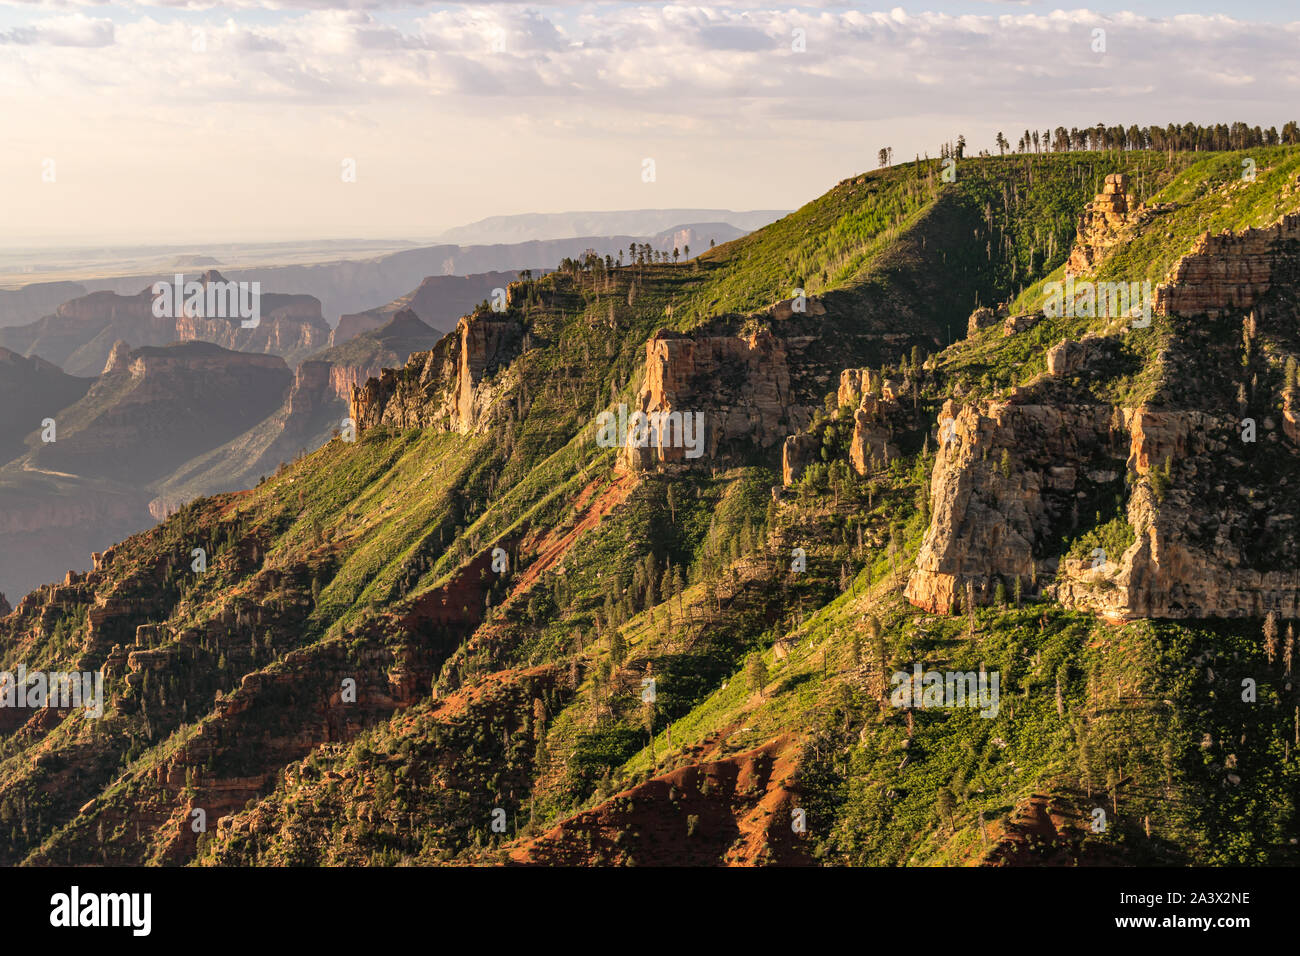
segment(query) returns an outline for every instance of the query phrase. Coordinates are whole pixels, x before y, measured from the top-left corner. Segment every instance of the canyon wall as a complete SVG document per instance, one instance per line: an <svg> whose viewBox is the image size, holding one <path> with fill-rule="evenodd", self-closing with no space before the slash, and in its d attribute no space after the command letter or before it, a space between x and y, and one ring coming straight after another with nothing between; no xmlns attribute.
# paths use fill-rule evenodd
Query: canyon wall
<svg viewBox="0 0 1300 956"><path fill-rule="evenodd" d="M1281 258L1288 254L1287 243L1300 242L1300 213L1285 216L1272 226L1216 235L1204 234L1198 238L1192 252L1178 260L1163 283L1156 289L1154 309L1157 314L1214 315L1229 311L1251 309L1272 285L1275 270Z"/></svg>
<svg viewBox="0 0 1300 956"><path fill-rule="evenodd" d="M383 425L399 428L439 427L465 434L485 428L492 408L507 386L494 379L522 350L523 325L517 317L489 312L462 317L455 330L429 350L412 354L403 368L384 368L380 374L351 389L349 414L360 430ZM519 287L512 285L510 303Z"/></svg>
<svg viewBox="0 0 1300 956"><path fill-rule="evenodd" d="M154 315L154 294L147 288L134 295L122 295L109 291L94 292L62 303L53 313L26 325L0 329L0 344L24 354L37 354L75 375L98 375L110 359L113 343L122 339L141 347L183 341L209 342L230 350L277 355L292 363L329 345L330 329L322 317L320 302L312 296L263 292L260 297L260 322L256 328L243 328L239 318ZM208 272L201 281L225 281L219 273Z"/></svg>
<svg viewBox="0 0 1300 956"><path fill-rule="evenodd" d="M1298 503L1284 476L1269 497L1261 489L1295 466L1300 447L1295 388L1280 393L1280 423L1272 414L1257 421L1258 437L1246 441L1235 402L1208 396L1207 385L1181 379L1195 346L1165 347L1158 357L1162 382L1151 402L1123 405L1079 403L1077 384L1111 375L1123 348L1117 337L1089 334L1079 341L1062 340L1046 352L1047 373L1000 401L984 400L961 408L949 400L939 416L941 441L930 484L932 518L904 593L910 602L934 612L950 612L963 601L969 584L977 603L990 603L999 582L1010 592L1018 579L1023 590L1116 620L1135 618L1261 617L1271 609L1286 617L1300 616L1300 549L1293 543ZM1287 215L1268 228L1201 236L1156 291L1157 314L1218 316L1253 309L1281 276L1294 274L1300 215ZM1142 223L1147 210L1132 205L1123 176L1107 176L1105 190L1085 210L1067 267L1071 273L1089 272ZM1117 500L1133 540L1121 554L1068 554L1064 542L1079 540ZM1212 341L1224 370L1240 364L1240 343ZM1294 320L1281 314L1269 321L1282 331Z"/></svg>

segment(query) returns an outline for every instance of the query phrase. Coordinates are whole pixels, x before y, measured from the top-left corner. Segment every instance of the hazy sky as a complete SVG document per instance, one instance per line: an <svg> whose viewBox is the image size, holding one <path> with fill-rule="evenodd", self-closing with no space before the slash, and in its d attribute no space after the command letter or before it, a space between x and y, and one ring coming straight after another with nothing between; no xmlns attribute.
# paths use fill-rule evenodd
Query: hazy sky
<svg viewBox="0 0 1300 956"><path fill-rule="evenodd" d="M1182 121L1277 124L1300 115L1300 4L1293 0L1100 2L1087 9L981 0L895 4L613 3L499 2L421 5L383 0L238 0L232 3L168 0L153 4L0 0L0 246L53 242L225 241L346 237L422 237L489 215L570 210L694 206L741 209L796 207L845 177L875 166L876 149L889 144L900 161L963 132L972 148L990 147L999 129L1014 142L1026 127ZM355 160L356 182L343 182L343 161ZM655 182L643 182L644 160L654 160ZM1105 30L1105 53L1093 50L1096 29Z"/></svg>

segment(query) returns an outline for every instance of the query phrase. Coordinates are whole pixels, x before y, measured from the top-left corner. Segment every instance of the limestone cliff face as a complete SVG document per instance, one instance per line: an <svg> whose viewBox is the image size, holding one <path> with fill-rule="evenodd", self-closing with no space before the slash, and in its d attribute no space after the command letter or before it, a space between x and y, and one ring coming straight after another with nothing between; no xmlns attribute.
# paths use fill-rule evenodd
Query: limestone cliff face
<svg viewBox="0 0 1300 956"><path fill-rule="evenodd" d="M466 434L484 429L499 398L509 389L509 382L496 374L506 368L522 350L523 326L519 319L507 314L478 313L461 318L455 331L444 337L430 350L412 354L403 369L383 369L379 376L351 389L350 415L360 430L381 425L400 428L440 427Z"/></svg>
<svg viewBox="0 0 1300 956"><path fill-rule="evenodd" d="M650 415L702 413L704 426L703 453L697 460L707 463L742 445L766 450L784 441L788 433L800 429L810 421L816 405L798 401L792 393L790 359L786 341L765 330L745 336L696 336L660 330L646 344L645 379L635 409ZM629 440L624 447L623 462L631 470L645 470L661 463L687 462L686 449L666 434L652 437L644 448Z"/></svg>
<svg viewBox="0 0 1300 956"><path fill-rule="evenodd" d="M166 398L175 395L174 382L183 376L198 375L256 376L260 373L287 376L287 370L284 360L274 355L239 353L216 348L210 349L186 348L141 348L131 353L126 366L127 372L136 382L132 396L135 401L157 397Z"/></svg>
<svg viewBox="0 0 1300 956"><path fill-rule="evenodd" d="M1300 241L1300 214L1287 215L1270 227L1217 235L1203 234L1197 241L1191 253L1178 260L1163 283L1156 290L1154 308L1157 314L1216 315L1226 311L1252 308L1271 287L1279 261L1285 254L1282 243Z"/></svg>
<svg viewBox="0 0 1300 956"><path fill-rule="evenodd" d="M950 400L940 415L940 444L931 480L932 519L904 594L910 602L935 612L949 613L969 581L978 599L990 600L999 579L1010 589L1018 576L1026 593L1032 591L1039 572L1035 547L1053 537L1053 530L1071 515L1076 493L1083 484L1106 486L1120 477L1115 459L1122 461L1128 446L1126 434L1112 427L1111 409L1106 406L1060 406L989 401L959 409Z"/></svg>
<svg viewBox="0 0 1300 956"><path fill-rule="evenodd" d="M935 612L950 612L970 581L978 602L988 603L999 580L1010 590L1018 576L1027 594L1039 587L1066 606L1093 611L1117 620L1139 617L1256 617L1272 609L1287 617L1300 613L1300 566L1256 568L1248 558L1255 520L1251 508L1223 499L1224 484L1198 487L1193 479L1175 483L1161 501L1144 478L1168 460L1180 475L1210 475L1231 452L1238 422L1200 412L1087 405L1020 404L1011 402L985 402L958 410L948 403L940 420L953 419L937 456L931 484L932 519L904 594L912 603ZM1137 539L1122 555L1056 559L1051 551L1082 519L1077 502L1122 490L1124 473L1133 476L1125 513Z"/></svg>

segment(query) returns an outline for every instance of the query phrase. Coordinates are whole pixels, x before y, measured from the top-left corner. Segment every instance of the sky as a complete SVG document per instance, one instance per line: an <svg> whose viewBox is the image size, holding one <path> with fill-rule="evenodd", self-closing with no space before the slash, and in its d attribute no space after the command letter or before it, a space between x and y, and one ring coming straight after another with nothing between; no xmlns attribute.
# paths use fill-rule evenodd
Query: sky
<svg viewBox="0 0 1300 956"><path fill-rule="evenodd" d="M429 238L447 228L489 216L532 212L679 207L795 209L846 177L874 167L879 147L893 147L895 162L938 151L940 143L964 135L971 149L991 148L999 130L1014 142L1026 127L1242 121L1267 127L1300 117L1300 5L1296 0L1099 0L1086 8L1051 3L956 0L887 4L816 2L621 3L497 2L421 5L383 0L160 0L154 3L102 3L91 0L0 0L0 245L187 243L352 238Z"/></svg>

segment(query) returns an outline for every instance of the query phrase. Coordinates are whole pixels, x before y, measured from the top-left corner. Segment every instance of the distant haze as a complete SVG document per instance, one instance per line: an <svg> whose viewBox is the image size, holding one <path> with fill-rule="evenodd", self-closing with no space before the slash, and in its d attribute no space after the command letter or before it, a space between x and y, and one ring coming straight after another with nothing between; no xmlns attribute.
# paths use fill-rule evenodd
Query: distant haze
<svg viewBox="0 0 1300 956"><path fill-rule="evenodd" d="M436 238L439 242L463 244L489 244L603 235L648 236L676 229L688 224L723 223L736 227L740 232L750 232L784 216L789 210L757 210L741 212L713 209L644 209L619 211L583 211L489 217L439 234Z"/></svg>

